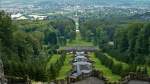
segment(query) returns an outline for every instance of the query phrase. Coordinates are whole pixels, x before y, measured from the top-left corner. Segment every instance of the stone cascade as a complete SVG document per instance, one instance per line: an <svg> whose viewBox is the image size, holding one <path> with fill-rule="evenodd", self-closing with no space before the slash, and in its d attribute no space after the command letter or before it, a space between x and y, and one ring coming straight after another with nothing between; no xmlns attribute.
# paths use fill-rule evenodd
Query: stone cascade
<svg viewBox="0 0 150 84"><path fill-rule="evenodd" d="M73 66L73 70L70 76L71 79L76 79L90 77L92 72L92 65L88 59L87 55L88 57L88 55L84 53L86 52L76 52L75 55L75 57L72 64Z"/></svg>

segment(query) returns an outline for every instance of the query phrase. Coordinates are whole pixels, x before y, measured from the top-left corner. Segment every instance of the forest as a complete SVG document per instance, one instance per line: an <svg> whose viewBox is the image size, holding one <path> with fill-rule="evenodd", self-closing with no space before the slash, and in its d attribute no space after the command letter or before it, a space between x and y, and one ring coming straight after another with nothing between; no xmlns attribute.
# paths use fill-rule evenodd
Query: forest
<svg viewBox="0 0 150 84"><path fill-rule="evenodd" d="M0 54L3 61L5 75L9 76L20 77L24 77L28 76L31 79L37 81L47 81L53 79L57 74L63 64L65 57L65 55L61 56L57 61L57 62L51 65L50 66L49 64L50 68L46 68L49 60L54 54L57 54L57 49L61 46L65 46L66 42L70 42L74 39L76 35L75 30L75 25L73 21L69 19L64 17L51 20L37 21L32 21L28 20L22 21L12 21L9 14L8 14L3 11L1 12L0 13Z"/></svg>
<svg viewBox="0 0 150 84"><path fill-rule="evenodd" d="M91 42L95 45L99 47L100 51L95 53L98 59L100 59L103 65L107 66L108 68L112 70L113 73L120 75L124 77L126 75L130 72L141 73L148 75L148 69L150 66L150 24L149 22L141 21L134 21L129 19L122 21L124 22L116 21L111 21L99 19L88 18L83 19L83 17L80 21L80 28L81 36L83 40ZM114 58L118 61L121 61L121 63L117 63L117 65L112 58ZM111 57L107 56L108 53Z"/></svg>

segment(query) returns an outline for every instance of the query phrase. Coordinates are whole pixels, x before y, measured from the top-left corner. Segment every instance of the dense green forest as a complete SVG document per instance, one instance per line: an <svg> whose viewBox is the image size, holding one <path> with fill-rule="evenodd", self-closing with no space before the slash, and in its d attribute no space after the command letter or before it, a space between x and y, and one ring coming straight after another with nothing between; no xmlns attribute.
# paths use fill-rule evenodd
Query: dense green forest
<svg viewBox="0 0 150 84"><path fill-rule="evenodd" d="M149 64L150 66L150 61L149 57L150 51L150 30L150 23L146 22L135 22L137 21L131 22L121 23L116 24L115 22L106 21L100 20L94 20L88 19L85 21L81 21L80 24L80 31L82 32L81 35L82 36L84 40L93 42L94 44L99 46L99 48L109 52L113 54L115 52L114 57L115 55L118 60L124 61L128 63L141 64ZM143 58L145 59L141 59L141 57Z"/></svg>
<svg viewBox="0 0 150 84"><path fill-rule="evenodd" d="M54 79L63 64L64 58L65 60L65 55L61 56L57 61L57 62L51 65L49 65L50 67L48 71L46 68L47 63L52 56L57 53L57 49L61 46L65 46L67 42L71 42L74 38L75 40L75 25L73 21L69 19L64 17L50 20L49 19L42 21L32 21L28 20L18 21L12 21L9 14L8 14L3 11L0 14L0 54L3 61L5 73L5 75L9 76L24 77L28 76L30 79L40 81L47 81L50 79Z"/></svg>

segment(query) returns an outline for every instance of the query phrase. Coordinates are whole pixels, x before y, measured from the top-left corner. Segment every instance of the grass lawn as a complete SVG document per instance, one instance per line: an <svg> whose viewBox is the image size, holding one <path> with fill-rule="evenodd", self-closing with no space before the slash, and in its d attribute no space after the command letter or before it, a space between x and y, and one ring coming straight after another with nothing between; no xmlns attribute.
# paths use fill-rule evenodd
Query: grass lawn
<svg viewBox="0 0 150 84"><path fill-rule="evenodd" d="M122 78L118 75L114 74L113 74L111 70L105 66L101 64L101 61L100 60L96 58L96 57L93 53L89 55L92 55L90 56L90 60L94 61L93 65L97 71L98 70L101 71L106 78L111 82L115 82L119 80L120 79Z"/></svg>
<svg viewBox="0 0 150 84"><path fill-rule="evenodd" d="M93 46L93 43L91 42L87 42L81 39L80 33L78 31L76 34L76 39L71 42L68 42L67 46Z"/></svg>
<svg viewBox="0 0 150 84"><path fill-rule="evenodd" d="M49 60L49 62L47 64L46 69L49 69L51 64L56 62L60 57L60 55L56 54L54 54Z"/></svg>
<svg viewBox="0 0 150 84"><path fill-rule="evenodd" d="M73 46L93 46L92 42L88 42L84 41L81 39L76 39L78 40L73 40L73 41L68 43L67 46L70 46L68 47Z"/></svg>
<svg viewBox="0 0 150 84"><path fill-rule="evenodd" d="M129 65L128 64L121 61L119 61L114 58L108 54L106 53L104 53L105 55L106 56L111 59L112 59L115 64L122 64L123 68L124 69L129 68Z"/></svg>
<svg viewBox="0 0 150 84"><path fill-rule="evenodd" d="M62 66L60 72L59 70L59 74L57 78L55 78L59 80L60 79L65 79L68 75L68 74L72 68L72 66L70 62L74 59L73 58L72 54L70 54L66 56L66 58L64 62L64 66Z"/></svg>

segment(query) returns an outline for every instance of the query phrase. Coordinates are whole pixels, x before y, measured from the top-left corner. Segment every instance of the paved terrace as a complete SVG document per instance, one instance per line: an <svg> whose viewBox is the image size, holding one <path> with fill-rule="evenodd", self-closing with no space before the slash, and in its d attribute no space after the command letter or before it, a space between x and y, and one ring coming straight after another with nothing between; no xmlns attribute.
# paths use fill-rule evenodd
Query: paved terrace
<svg viewBox="0 0 150 84"><path fill-rule="evenodd" d="M91 46L75 46L73 47L64 47L57 50L60 51L64 51L73 52L80 51L91 52L99 50L97 47Z"/></svg>

